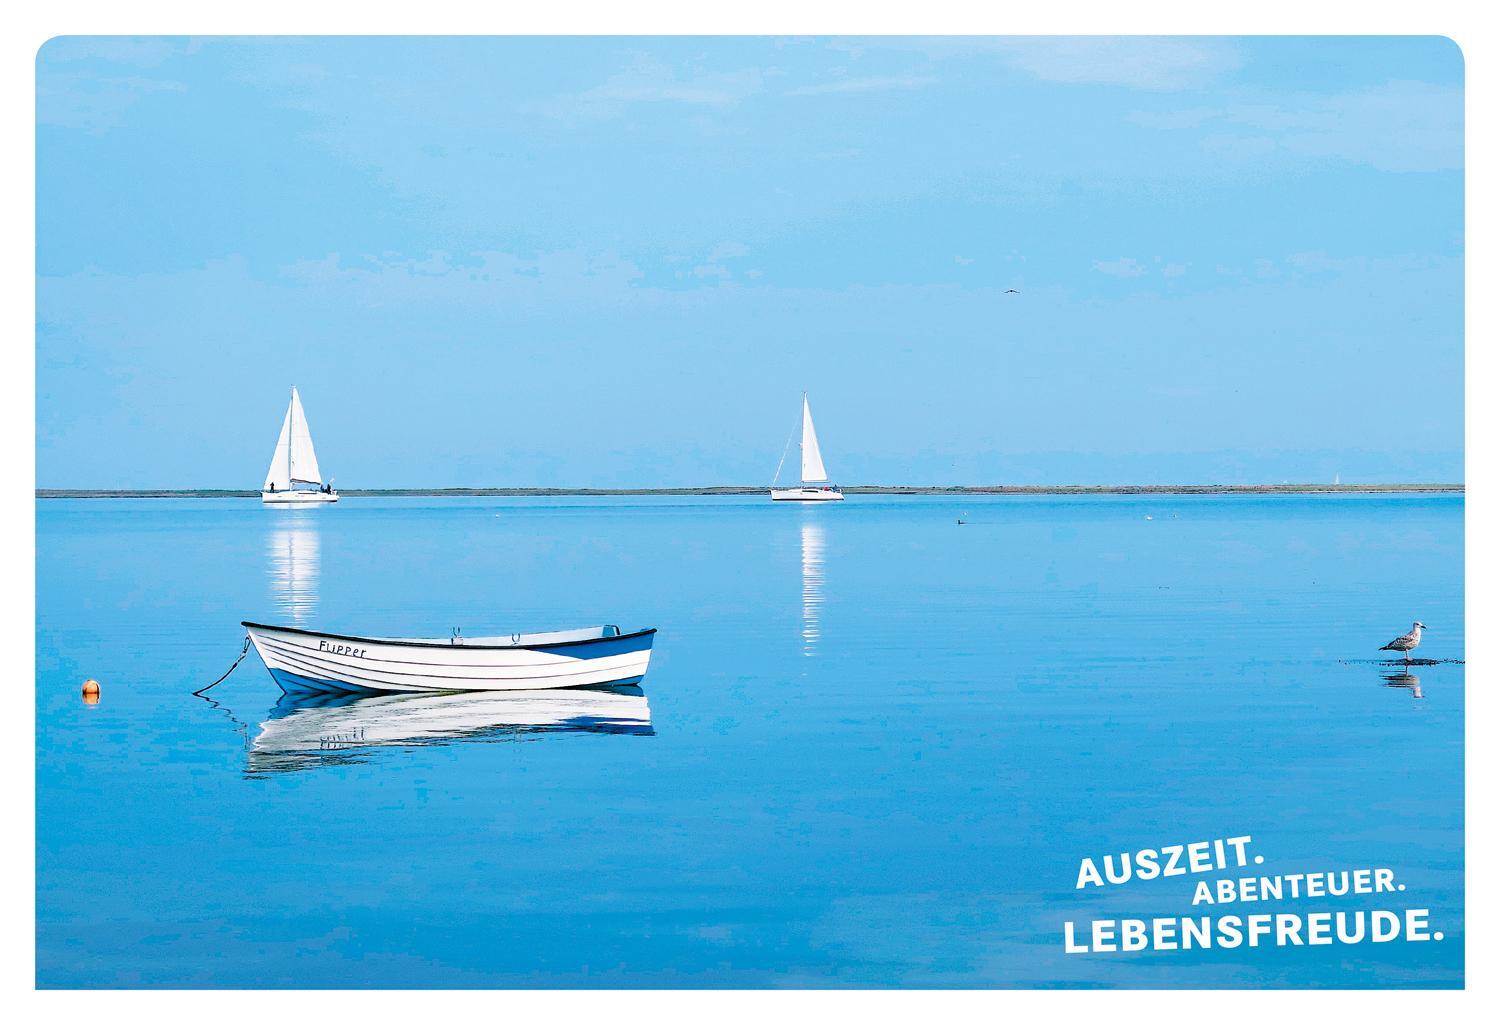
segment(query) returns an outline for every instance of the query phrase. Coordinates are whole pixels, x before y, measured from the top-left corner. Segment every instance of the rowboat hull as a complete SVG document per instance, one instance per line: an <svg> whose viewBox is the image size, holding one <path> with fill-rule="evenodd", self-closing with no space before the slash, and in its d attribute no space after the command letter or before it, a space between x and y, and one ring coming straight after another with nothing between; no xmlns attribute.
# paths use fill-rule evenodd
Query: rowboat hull
<svg viewBox="0 0 1500 1025"><path fill-rule="evenodd" d="M510 644L499 638L445 641L436 639L368 638L315 632L246 622L242 624L272 677L288 694L539 690L639 683L648 669L655 629L623 634L608 632L613 628L593 628L549 634L515 635Z"/></svg>
<svg viewBox="0 0 1500 1025"><path fill-rule="evenodd" d="M269 505L281 505L296 506L324 504L337 502L339 497L336 492L308 491L284 490L286 491L265 491L261 493L262 503Z"/></svg>
<svg viewBox="0 0 1500 1025"><path fill-rule="evenodd" d="M787 488L772 488L770 492L773 501L820 502L843 501L844 497L841 491L831 487L791 487Z"/></svg>

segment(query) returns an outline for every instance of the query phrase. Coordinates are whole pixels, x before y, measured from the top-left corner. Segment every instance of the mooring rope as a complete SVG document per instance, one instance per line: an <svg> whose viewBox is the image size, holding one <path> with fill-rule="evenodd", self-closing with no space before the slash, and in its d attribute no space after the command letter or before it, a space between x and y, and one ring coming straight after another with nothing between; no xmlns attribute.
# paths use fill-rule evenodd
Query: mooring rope
<svg viewBox="0 0 1500 1025"><path fill-rule="evenodd" d="M193 692L193 696L201 696L207 691L225 680L237 668L248 652L251 641L250 636L247 634L240 654L226 672L213 682Z"/></svg>
<svg viewBox="0 0 1500 1025"><path fill-rule="evenodd" d="M227 707L221 704L212 698L200 693L198 696L213 708L224 714L235 726L235 731L242 736L245 749L248 750L252 748L253 744L249 736L249 725L241 720Z"/></svg>

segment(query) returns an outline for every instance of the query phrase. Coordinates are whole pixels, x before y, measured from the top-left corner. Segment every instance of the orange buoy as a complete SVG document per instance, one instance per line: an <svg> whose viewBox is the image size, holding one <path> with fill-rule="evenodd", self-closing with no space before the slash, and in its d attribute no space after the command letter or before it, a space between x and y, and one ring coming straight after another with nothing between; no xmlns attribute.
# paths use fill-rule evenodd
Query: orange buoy
<svg viewBox="0 0 1500 1025"><path fill-rule="evenodd" d="M100 685L95 679L87 679L82 686L82 695L86 704L97 704L100 699Z"/></svg>

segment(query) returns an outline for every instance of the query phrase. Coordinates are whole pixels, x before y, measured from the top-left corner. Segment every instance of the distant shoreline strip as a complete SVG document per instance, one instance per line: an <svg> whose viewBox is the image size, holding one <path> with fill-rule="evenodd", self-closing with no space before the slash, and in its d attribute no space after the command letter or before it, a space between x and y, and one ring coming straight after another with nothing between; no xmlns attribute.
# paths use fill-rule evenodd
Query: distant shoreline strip
<svg viewBox="0 0 1500 1025"><path fill-rule="evenodd" d="M916 486L852 485L841 488L847 494L904 495L1031 495L1054 496L1081 495L1186 495L1297 494L1465 493L1464 484L1341 484L1203 485L1174 485ZM653 488L409 488L340 490L340 497L621 497L743 496L767 494L768 486L721 486L717 487ZM71 489L37 488L37 499L98 498L260 498L259 490L207 489Z"/></svg>

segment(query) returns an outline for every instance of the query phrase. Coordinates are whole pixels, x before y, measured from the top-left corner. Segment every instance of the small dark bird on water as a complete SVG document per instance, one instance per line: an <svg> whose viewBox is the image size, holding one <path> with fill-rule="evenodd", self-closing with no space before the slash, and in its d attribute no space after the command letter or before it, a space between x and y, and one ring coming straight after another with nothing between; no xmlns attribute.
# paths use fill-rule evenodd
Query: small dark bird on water
<svg viewBox="0 0 1500 1025"><path fill-rule="evenodd" d="M1419 646L1425 625L1419 621L1414 621L1411 631L1393 640L1378 650L1387 650L1401 653L1405 661L1410 662L1410 652Z"/></svg>

